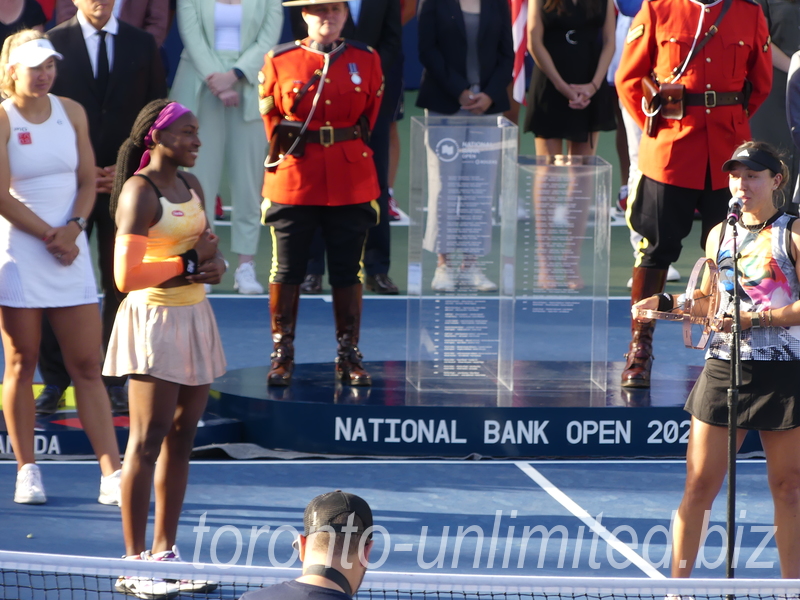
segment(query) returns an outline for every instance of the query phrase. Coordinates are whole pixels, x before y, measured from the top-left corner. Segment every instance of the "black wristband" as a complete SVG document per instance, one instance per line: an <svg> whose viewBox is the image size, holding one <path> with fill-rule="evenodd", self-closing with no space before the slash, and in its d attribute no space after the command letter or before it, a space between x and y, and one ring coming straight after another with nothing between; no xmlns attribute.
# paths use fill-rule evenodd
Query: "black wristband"
<svg viewBox="0 0 800 600"><path fill-rule="evenodd" d="M180 255L183 261L184 270L183 275L193 275L197 273L199 264L199 260L197 250L191 249Z"/></svg>
<svg viewBox="0 0 800 600"><path fill-rule="evenodd" d="M659 300L657 308L658 312L669 312L673 310L673 298L671 294L666 293L662 293L657 295Z"/></svg>

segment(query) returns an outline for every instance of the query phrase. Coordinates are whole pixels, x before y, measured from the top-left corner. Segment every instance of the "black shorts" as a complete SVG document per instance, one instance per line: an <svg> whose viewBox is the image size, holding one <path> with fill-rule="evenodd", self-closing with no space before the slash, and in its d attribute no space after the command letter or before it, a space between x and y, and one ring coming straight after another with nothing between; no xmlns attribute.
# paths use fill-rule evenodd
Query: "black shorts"
<svg viewBox="0 0 800 600"><path fill-rule="evenodd" d="M797 401L800 394L800 363L796 361L742 361L742 385L739 390L738 415L738 428L768 431L788 430L800 426L800 406ZM707 424L726 427L728 418L727 391L730 385L730 362L717 359L708 359L703 370L685 404L685 409L697 419Z"/></svg>

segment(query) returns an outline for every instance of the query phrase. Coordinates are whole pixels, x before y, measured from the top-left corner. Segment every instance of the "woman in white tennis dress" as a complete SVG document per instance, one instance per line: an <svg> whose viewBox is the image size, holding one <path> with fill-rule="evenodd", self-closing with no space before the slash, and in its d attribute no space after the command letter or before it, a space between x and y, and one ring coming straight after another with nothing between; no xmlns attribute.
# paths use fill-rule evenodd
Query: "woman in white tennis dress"
<svg viewBox="0 0 800 600"><path fill-rule="evenodd" d="M42 316L45 310L63 350L66 365L74 383L79 416L100 463L102 474L99 502L118 505L120 459L105 388L101 379L101 326L95 282L84 228L95 199L95 168L85 112L77 102L48 94L56 74L56 58L62 58L39 32L27 29L6 39L0 58L0 87L6 99L0 106L0 320L6 363L3 384L3 414L18 465L14 502L40 505L47 500L34 456L35 407L32 386L37 361Z"/></svg>

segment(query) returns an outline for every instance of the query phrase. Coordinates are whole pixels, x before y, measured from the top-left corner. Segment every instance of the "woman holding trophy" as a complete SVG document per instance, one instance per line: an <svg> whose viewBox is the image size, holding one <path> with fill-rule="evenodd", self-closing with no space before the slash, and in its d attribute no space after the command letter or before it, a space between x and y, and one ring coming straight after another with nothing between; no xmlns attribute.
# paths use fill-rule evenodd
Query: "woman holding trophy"
<svg viewBox="0 0 800 600"><path fill-rule="evenodd" d="M740 297L742 383L739 388L737 447L741 445L747 430L758 430L767 459L768 480L774 503L774 520L782 577L800 578L800 405L800 221L777 208L774 198L782 196L789 170L772 146L762 142L745 142L722 167L729 175L732 205L741 203L741 217L717 225L708 236L707 255L719 271L719 286L713 286L708 277L691 298L661 294L640 301L632 307L633 318L647 323L656 311L674 313L690 311L693 320L708 314L713 334L706 355L706 364L684 406L692 416L687 453L687 474L684 495L674 520L672 576L688 578L694 565L704 529L704 519L725 480L727 465L727 391L730 386L730 370L734 293ZM739 278L733 281L734 238L738 246ZM718 308L714 316L708 308L716 299Z"/></svg>

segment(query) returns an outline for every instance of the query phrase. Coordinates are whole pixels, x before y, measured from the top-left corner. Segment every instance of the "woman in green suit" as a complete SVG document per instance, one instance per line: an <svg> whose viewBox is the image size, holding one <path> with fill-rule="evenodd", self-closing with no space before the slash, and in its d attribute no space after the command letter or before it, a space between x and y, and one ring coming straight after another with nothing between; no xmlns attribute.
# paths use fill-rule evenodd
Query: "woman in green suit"
<svg viewBox="0 0 800 600"><path fill-rule="evenodd" d="M177 11L179 29L184 46L171 93L171 98L189 108L198 118L204 146L192 171L206 192L206 210L210 224L214 219L214 204L224 171L229 183L232 214L231 250L240 256L235 276L235 288L243 294L261 294L264 290L256 278L253 260L257 250L260 227L261 186L263 179L263 163L266 156L267 142L258 106L258 74L264 62L264 55L278 42L283 22L283 11L280 0L178 0Z"/></svg>

